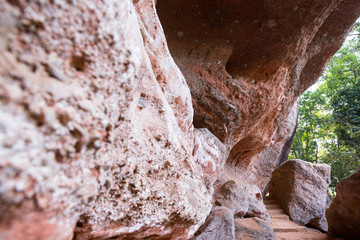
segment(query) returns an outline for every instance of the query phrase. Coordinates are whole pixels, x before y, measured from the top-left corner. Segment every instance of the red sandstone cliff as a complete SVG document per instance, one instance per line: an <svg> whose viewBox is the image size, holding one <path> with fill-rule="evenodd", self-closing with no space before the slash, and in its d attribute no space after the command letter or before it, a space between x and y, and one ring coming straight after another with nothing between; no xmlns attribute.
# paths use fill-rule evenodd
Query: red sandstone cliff
<svg viewBox="0 0 360 240"><path fill-rule="evenodd" d="M340 46L360 12L360 2L356 0L252 1L160 1L143 0L103 1L10 1L0 0L0 7L0 235L2 239L103 239L112 237L141 239L145 237L169 239L186 239L191 237L204 222L212 208L213 184L224 169L230 169L235 165L240 178L263 189L269 180L272 170L278 163L284 143L291 137L294 127L297 99L301 92L317 80L327 62ZM231 176L231 172L225 171L225 176Z"/></svg>

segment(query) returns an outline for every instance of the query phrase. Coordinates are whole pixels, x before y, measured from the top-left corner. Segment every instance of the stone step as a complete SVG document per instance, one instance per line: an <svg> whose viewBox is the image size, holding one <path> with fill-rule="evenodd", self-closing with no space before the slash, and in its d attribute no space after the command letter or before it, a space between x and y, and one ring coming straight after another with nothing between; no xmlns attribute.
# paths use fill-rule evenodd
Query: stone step
<svg viewBox="0 0 360 240"><path fill-rule="evenodd" d="M283 227L275 228L273 229L275 233L276 232L306 232L306 227L299 226L297 227Z"/></svg>
<svg viewBox="0 0 360 240"><path fill-rule="evenodd" d="M273 214L286 214L284 210L282 209L268 209L268 212L270 216Z"/></svg>
<svg viewBox="0 0 360 240"><path fill-rule="evenodd" d="M274 221L272 221L272 226L275 233L276 232L306 232L307 230L307 228L303 226L288 224L279 225L273 224ZM275 219L277 220L285 220L285 219ZM291 220L286 220L288 221L290 221Z"/></svg>
<svg viewBox="0 0 360 240"><path fill-rule="evenodd" d="M269 213L271 220L271 225L274 230L276 240L327 240L328 238L327 234L308 228L299 225L290 220L289 216L285 212L281 207L281 206L277 200L269 198L264 198L264 203L266 208Z"/></svg>
<svg viewBox="0 0 360 240"><path fill-rule="evenodd" d="M305 232L275 232L275 234L276 240L325 240L329 239L327 235L327 234L315 232L307 231Z"/></svg>
<svg viewBox="0 0 360 240"><path fill-rule="evenodd" d="M329 240L327 234L308 228L299 225L291 221L289 217L281 207L278 201L267 197L268 198L264 198L264 203L267 210L270 216L271 220L271 224L274 230L276 240Z"/></svg>
<svg viewBox="0 0 360 240"><path fill-rule="evenodd" d="M265 205L266 209L270 210L271 209L282 209L280 204L267 204Z"/></svg>
<svg viewBox="0 0 360 240"><path fill-rule="evenodd" d="M272 224L273 228L282 227L304 227L302 226L301 226L290 220L280 219L276 219L276 220L275 219L271 222L271 226Z"/></svg>
<svg viewBox="0 0 360 240"><path fill-rule="evenodd" d="M274 214L270 215L270 218L273 219L285 219L289 220L289 216L285 214Z"/></svg>
<svg viewBox="0 0 360 240"><path fill-rule="evenodd" d="M274 230L274 232L306 232L307 230L307 228L303 226L301 226L289 220L283 219L272 219L271 224Z"/></svg>

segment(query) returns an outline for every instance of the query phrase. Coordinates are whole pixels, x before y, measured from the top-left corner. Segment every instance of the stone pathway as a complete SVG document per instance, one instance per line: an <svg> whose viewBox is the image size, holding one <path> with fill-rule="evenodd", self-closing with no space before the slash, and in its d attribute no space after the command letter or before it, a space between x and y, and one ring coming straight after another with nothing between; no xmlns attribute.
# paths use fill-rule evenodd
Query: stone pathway
<svg viewBox="0 0 360 240"><path fill-rule="evenodd" d="M277 200L265 198L264 203L270 215L273 229L275 234L276 240L323 240L328 239L327 234L319 232L319 231L299 225L290 220L289 221L289 217L281 207Z"/></svg>

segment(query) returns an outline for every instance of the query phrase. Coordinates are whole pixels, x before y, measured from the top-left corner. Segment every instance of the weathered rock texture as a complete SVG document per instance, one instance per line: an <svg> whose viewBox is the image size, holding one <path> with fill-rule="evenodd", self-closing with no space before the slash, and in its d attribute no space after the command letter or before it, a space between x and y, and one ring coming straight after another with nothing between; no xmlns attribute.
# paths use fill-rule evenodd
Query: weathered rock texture
<svg viewBox="0 0 360 240"><path fill-rule="evenodd" d="M268 184L271 177L272 173L276 168L287 160L296 131L298 111L298 102L295 102L287 118L283 122L279 124L276 133L275 131L274 139L278 139L280 140L267 148L263 151L257 156L255 156L248 168L246 174L246 178L249 183L256 184L263 192L265 196Z"/></svg>
<svg viewBox="0 0 360 240"><path fill-rule="evenodd" d="M229 164L235 164L243 177L262 188L266 185L270 170L257 170L257 165L278 161L277 156L258 160L258 154L275 144L285 144L289 130L284 136L281 129L295 105L298 95L316 80L326 63L339 47L359 13L360 2L355 0L255 1L158 1L156 10L153 0L93 1L10 1L0 0L0 235L2 239L102 239L114 237L141 239L145 238L186 239L193 235L211 211L213 186L227 158ZM162 24L165 29L176 65L169 52ZM161 25L157 13L161 15Z"/></svg>
<svg viewBox="0 0 360 240"><path fill-rule="evenodd" d="M284 144L288 138L278 133L299 95L317 80L329 59L340 46L351 25L359 15L360 2L352 0L325 0L281 1L263 0L255 2L251 0L230 1L204 0L158 0L157 10L164 28L171 53L186 79L191 91L195 111L194 120L194 127L206 127L222 141L230 151L229 162L233 163L251 178L256 180L258 173L253 168L252 163L256 162L260 153L270 146L277 143ZM268 162L277 161L270 158ZM265 181L260 177L259 182Z"/></svg>
<svg viewBox="0 0 360 240"><path fill-rule="evenodd" d="M240 181L234 178L237 182L233 180L226 180L229 178L223 175L219 177L218 181L214 185L215 192L213 198L213 202L215 205L209 216L193 238L194 240L207 239L222 239L226 240L237 239L274 239L274 234L270 224L270 217L265 207L260 189L255 185Z"/></svg>
<svg viewBox="0 0 360 240"><path fill-rule="evenodd" d="M195 240L207 240L211 239L228 240L235 239L235 230L234 217L233 212L229 209L225 207L217 207L219 206L213 208L205 223L200 228L192 239Z"/></svg>
<svg viewBox="0 0 360 240"><path fill-rule="evenodd" d="M356 172L339 182L336 187L336 196L330 206L326 211L326 217L328 221L329 225L329 232L333 235L337 237L342 237L348 239L359 239L360 233L360 171L360 167Z"/></svg>
<svg viewBox="0 0 360 240"><path fill-rule="evenodd" d="M166 46L165 38L152 1L142 1L140 5L135 5L130 1L111 1L103 2L79 1L56 2L38 1L28 2L20 1L1 2L0 94L1 93L0 115L1 143L0 171L1 239L71 239L75 230L75 239L106 238L117 236L142 238L146 236L159 236L188 238L203 223L211 209L211 188L219 169L226 159L225 150L220 141L206 129L194 129L192 124L193 114L190 92L185 80L170 56Z"/></svg>
<svg viewBox="0 0 360 240"><path fill-rule="evenodd" d="M238 240L251 240L255 239L260 240L271 240L275 239L274 231L273 230L269 223L263 220L256 217L251 218L235 219L235 239Z"/></svg>
<svg viewBox="0 0 360 240"><path fill-rule="evenodd" d="M293 221L301 225L306 225L308 224L320 230L325 231L328 229L326 220L324 217L326 208L328 207L328 196L327 189L330 182L330 166L325 164L314 164L297 159L293 159L284 163L273 172L269 189L270 197L278 200L281 206Z"/></svg>
<svg viewBox="0 0 360 240"><path fill-rule="evenodd" d="M233 212L229 209L225 207L215 206L206 221L200 228L196 233L192 240L239 240L252 239L267 240L271 240L275 239L274 232L269 222L263 220L257 217L252 217L242 218L234 217Z"/></svg>
<svg viewBox="0 0 360 240"><path fill-rule="evenodd" d="M213 202L218 206L223 206L228 208L232 212L234 216L238 218L249 217L258 217L268 222L270 222L269 216L264 205L260 189L255 185L248 184L244 183L239 184L232 180L231 180L221 184L215 184L215 193L213 197Z"/></svg>

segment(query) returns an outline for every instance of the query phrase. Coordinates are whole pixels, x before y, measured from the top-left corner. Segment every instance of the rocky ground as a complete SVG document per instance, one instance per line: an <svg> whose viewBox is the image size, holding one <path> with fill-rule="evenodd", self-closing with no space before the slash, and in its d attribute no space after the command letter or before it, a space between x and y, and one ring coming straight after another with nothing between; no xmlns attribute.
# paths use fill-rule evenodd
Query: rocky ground
<svg viewBox="0 0 360 240"><path fill-rule="evenodd" d="M270 215L271 219L271 225L273 229L275 234L275 238L279 240L303 240L307 239L318 240L324 240L329 239L328 235L319 231L299 225L289 219L289 217L281 207L278 201L267 197L264 201L266 207Z"/></svg>

